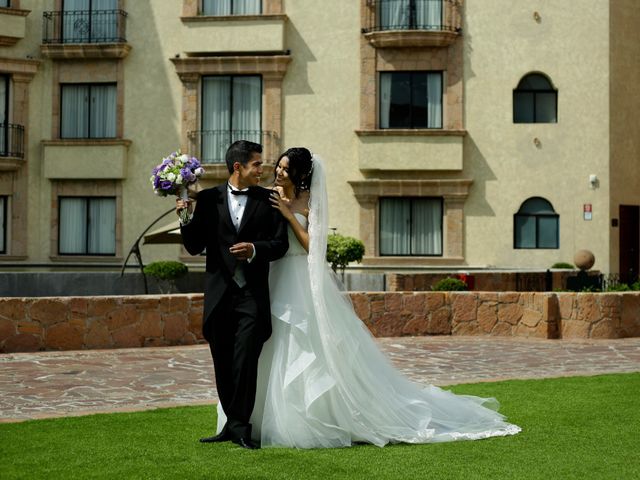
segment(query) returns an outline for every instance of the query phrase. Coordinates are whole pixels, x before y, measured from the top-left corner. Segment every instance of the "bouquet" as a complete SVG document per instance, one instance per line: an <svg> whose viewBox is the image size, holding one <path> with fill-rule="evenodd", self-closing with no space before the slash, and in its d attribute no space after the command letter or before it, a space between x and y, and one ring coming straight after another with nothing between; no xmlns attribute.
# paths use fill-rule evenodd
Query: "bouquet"
<svg viewBox="0 0 640 480"><path fill-rule="evenodd" d="M195 184L204 171L199 161L195 158L181 153L179 149L178 151L172 153L167 157L163 159L162 163L154 168L150 179L155 193L160 196L175 195L186 201L188 197L187 189L189 185ZM183 209L180 213L180 217L184 224L188 220L188 209Z"/></svg>

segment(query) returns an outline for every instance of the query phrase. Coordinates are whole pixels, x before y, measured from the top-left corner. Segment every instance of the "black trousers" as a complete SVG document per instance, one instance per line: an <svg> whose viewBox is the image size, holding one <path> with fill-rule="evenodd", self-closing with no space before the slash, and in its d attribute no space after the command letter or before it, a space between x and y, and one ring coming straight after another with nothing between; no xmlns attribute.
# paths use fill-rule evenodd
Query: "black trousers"
<svg viewBox="0 0 640 480"><path fill-rule="evenodd" d="M212 355L219 398L228 419L223 431L232 439L251 438L251 426L249 422L255 403L258 360L263 346L263 339L258 321L258 310L256 300L247 288L240 289L234 283L230 287L203 326L203 334L209 344Z"/></svg>

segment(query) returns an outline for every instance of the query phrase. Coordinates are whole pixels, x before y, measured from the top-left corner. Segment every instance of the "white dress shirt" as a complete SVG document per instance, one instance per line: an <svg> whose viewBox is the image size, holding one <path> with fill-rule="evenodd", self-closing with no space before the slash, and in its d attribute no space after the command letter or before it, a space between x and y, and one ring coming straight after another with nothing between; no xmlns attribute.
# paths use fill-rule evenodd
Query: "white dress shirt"
<svg viewBox="0 0 640 480"><path fill-rule="evenodd" d="M247 191L249 188L239 189L227 182L227 197L230 216L233 224L237 232L239 229L243 218L244 212L248 198L248 195L236 195L231 192L234 191ZM241 287L246 286L246 281L244 273L244 269L242 263L238 263L233 277L234 281ZM255 247L252 243L253 249L253 255L246 261L249 263L255 258L256 252Z"/></svg>
<svg viewBox="0 0 640 480"><path fill-rule="evenodd" d="M243 216L248 197L247 195L236 195L232 194L232 191L246 191L249 189L247 188L240 190L228 183L227 196L229 211L233 225L235 226L236 230L239 230L240 225L242 221Z"/></svg>

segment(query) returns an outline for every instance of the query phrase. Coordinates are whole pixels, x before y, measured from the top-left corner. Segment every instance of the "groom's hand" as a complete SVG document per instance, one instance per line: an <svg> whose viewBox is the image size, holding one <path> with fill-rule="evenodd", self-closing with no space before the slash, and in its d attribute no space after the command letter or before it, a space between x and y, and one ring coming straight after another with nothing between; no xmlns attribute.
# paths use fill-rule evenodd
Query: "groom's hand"
<svg viewBox="0 0 640 480"><path fill-rule="evenodd" d="M247 260L253 257L254 253L254 247L252 243L241 242L243 243L238 243L231 246L229 250L232 255L236 258L240 260Z"/></svg>

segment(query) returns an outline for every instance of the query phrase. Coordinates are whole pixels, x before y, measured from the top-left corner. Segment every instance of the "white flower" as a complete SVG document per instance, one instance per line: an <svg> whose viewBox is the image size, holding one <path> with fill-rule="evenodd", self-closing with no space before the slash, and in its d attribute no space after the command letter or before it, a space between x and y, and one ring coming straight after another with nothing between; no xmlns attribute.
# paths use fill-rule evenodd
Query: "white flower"
<svg viewBox="0 0 640 480"><path fill-rule="evenodd" d="M204 174L204 169L201 167L197 167L199 168L195 169L194 174L197 176L202 176L200 175Z"/></svg>
<svg viewBox="0 0 640 480"><path fill-rule="evenodd" d="M182 154L179 158L179 159L181 163L182 164L186 163L189 159L188 155L184 154Z"/></svg>
<svg viewBox="0 0 640 480"><path fill-rule="evenodd" d="M176 175L172 172L170 172L166 177L166 179L172 182L174 182L176 178Z"/></svg>
<svg viewBox="0 0 640 480"><path fill-rule="evenodd" d="M179 185L182 184L183 180L183 178L181 174L178 174L175 180L175 183Z"/></svg>

